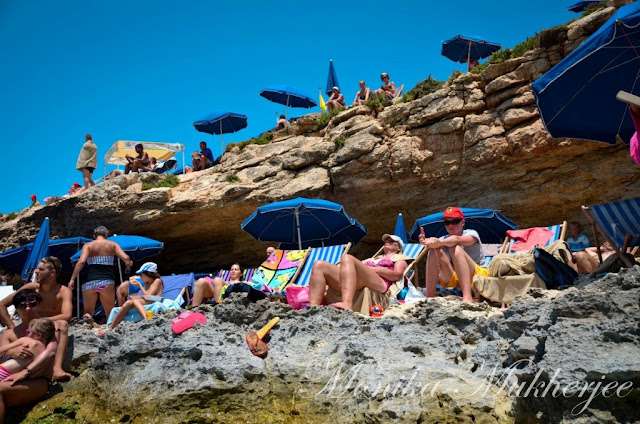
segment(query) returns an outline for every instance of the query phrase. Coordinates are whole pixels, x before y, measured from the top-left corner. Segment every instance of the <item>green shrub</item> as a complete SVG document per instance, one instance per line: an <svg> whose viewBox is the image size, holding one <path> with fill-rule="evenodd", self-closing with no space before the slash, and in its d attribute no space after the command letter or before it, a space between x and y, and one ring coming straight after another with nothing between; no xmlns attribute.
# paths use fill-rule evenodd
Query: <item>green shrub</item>
<svg viewBox="0 0 640 424"><path fill-rule="evenodd" d="M476 74L481 74L489 65L489 63L488 62L479 65L473 68L470 72Z"/></svg>
<svg viewBox="0 0 640 424"><path fill-rule="evenodd" d="M407 102L413 100L418 99L434 92L440 89L444 85L444 81L438 81L429 74L428 78L420 82L414 87L405 94L400 102Z"/></svg>
<svg viewBox="0 0 640 424"><path fill-rule="evenodd" d="M179 178L175 175L168 175L168 176L154 183L148 182L143 182L142 187L143 190L146 190L154 188L165 187L169 187L169 188L177 186L179 183Z"/></svg>
<svg viewBox="0 0 640 424"><path fill-rule="evenodd" d="M232 173L228 175L227 174L226 181L233 184L238 183L241 181L239 177L236 174Z"/></svg>
<svg viewBox="0 0 640 424"><path fill-rule="evenodd" d="M384 94L380 93L375 95L371 95L370 98L363 104L375 110L391 105L391 102Z"/></svg>
<svg viewBox="0 0 640 424"><path fill-rule="evenodd" d="M538 32L533 36L528 38L524 41L518 44L511 49L509 48L502 49L493 53L489 59L489 64L496 64L501 63L507 60L523 56L527 52L533 50L539 46L539 42L540 36Z"/></svg>
<svg viewBox="0 0 640 424"><path fill-rule="evenodd" d="M448 79L448 81L447 81L449 85L453 84L456 78L458 78L461 74L462 76L462 72L458 70L454 70Z"/></svg>
<svg viewBox="0 0 640 424"><path fill-rule="evenodd" d="M270 143L273 138L273 133L270 131L266 131L258 136L238 143L230 143L226 145L225 151L230 152L235 146L239 147L241 151L247 146L252 144L263 145Z"/></svg>
<svg viewBox="0 0 640 424"><path fill-rule="evenodd" d="M317 120L318 126L319 124L319 129L323 129L327 126L331 119L341 112L345 110L345 108L336 108L331 111L332 112L322 113L321 115Z"/></svg>
<svg viewBox="0 0 640 424"><path fill-rule="evenodd" d="M596 12L598 10L603 9L607 7L607 0L598 3L594 3L589 5L583 12L581 17L583 17L587 16L592 13Z"/></svg>
<svg viewBox="0 0 640 424"><path fill-rule="evenodd" d="M349 137L343 135L341 136L336 138L334 141L337 150L344 146L346 141Z"/></svg>
<svg viewBox="0 0 640 424"><path fill-rule="evenodd" d="M17 214L14 212L12 212L7 215L7 220L12 220L16 218Z"/></svg>

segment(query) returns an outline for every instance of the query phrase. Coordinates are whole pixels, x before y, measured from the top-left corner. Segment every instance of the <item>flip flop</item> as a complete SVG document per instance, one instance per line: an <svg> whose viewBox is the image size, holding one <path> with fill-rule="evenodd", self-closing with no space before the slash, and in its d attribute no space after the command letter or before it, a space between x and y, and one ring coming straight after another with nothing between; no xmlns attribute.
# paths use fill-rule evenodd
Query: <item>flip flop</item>
<svg viewBox="0 0 640 424"><path fill-rule="evenodd" d="M176 318L172 319L172 329L173 333L177 335L182 333L195 326L195 323L204 324L207 320L206 316L201 313L197 312L185 311L178 315Z"/></svg>
<svg viewBox="0 0 640 424"><path fill-rule="evenodd" d="M268 347L266 343L260 338L256 332L251 332L246 334L245 338L248 346L252 354L259 357L265 356L268 352Z"/></svg>

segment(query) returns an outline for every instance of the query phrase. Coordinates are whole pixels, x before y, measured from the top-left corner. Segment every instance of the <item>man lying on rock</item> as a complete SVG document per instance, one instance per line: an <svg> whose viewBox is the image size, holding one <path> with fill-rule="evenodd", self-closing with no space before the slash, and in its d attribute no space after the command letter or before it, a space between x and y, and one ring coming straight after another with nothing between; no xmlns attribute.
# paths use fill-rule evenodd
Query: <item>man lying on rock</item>
<svg viewBox="0 0 640 424"><path fill-rule="evenodd" d="M446 288L461 288L463 296L463 301L471 303L473 300L471 290L471 283L474 275L488 275L488 270L478 265L483 257L482 245L478 233L471 229L464 229L465 222L462 210L457 207L447 207L443 213L444 225L448 235L439 238L433 237L427 238L422 227L419 238L420 242L429 250L426 265L426 297L434 297L436 293L436 287L437 283Z"/></svg>
<svg viewBox="0 0 640 424"><path fill-rule="evenodd" d="M62 268L61 263L58 258L52 256L43 258L40 262L35 272L36 276L36 282L25 284L17 291L4 298L0 303L0 321L9 329L13 329L16 325L9 315L7 308L12 304L14 296L21 291L28 289L35 290L43 300L39 303L38 314L39 318L50 318L55 324L58 341L53 370L53 380L69 380L72 376L65 372L62 367L67 349L68 339L68 324L72 316L72 292L68 287L58 284L56 280Z"/></svg>

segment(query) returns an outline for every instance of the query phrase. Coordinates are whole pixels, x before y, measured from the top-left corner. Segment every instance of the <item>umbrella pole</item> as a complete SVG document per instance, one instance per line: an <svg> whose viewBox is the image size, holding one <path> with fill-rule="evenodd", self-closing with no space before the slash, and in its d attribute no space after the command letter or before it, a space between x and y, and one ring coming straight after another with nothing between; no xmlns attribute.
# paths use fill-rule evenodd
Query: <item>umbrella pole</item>
<svg viewBox="0 0 640 424"><path fill-rule="evenodd" d="M300 232L299 213L299 209L296 208L295 214L296 220L297 232L298 238L299 250L302 250L301 237Z"/></svg>
<svg viewBox="0 0 640 424"><path fill-rule="evenodd" d="M220 127L221 143L221 155L224 151L223 137L222 128L222 120L220 120Z"/></svg>
<svg viewBox="0 0 640 424"><path fill-rule="evenodd" d="M289 120L288 119L288 111L290 96L288 93L287 97L287 101L285 107L285 119Z"/></svg>
<svg viewBox="0 0 640 424"><path fill-rule="evenodd" d="M468 67L467 72L469 72L471 51L471 41L469 41L468 50L467 63Z"/></svg>

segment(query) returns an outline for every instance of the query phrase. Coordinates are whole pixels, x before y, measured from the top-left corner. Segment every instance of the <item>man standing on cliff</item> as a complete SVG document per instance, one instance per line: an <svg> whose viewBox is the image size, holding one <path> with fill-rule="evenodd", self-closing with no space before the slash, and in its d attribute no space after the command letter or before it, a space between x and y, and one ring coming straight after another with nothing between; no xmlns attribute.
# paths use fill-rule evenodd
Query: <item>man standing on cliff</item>
<svg viewBox="0 0 640 424"><path fill-rule="evenodd" d="M54 322L58 336L58 346L56 351L53 372L53 380L67 380L72 376L63 370L62 365L64 361L68 342L68 324L72 316L72 291L65 286L58 284L56 280L62 268L60 261L55 257L46 257L41 260L36 271L36 282L28 283L21 287L20 290L11 294L0 301L0 321L11 330L16 326L9 315L7 308L12 304L14 296L21 291L27 289L35 290L42 299L38 308L38 317L43 318L49 318Z"/></svg>
<svg viewBox="0 0 640 424"><path fill-rule="evenodd" d="M457 207L447 207L443 213L444 224L448 235L439 238L431 237L426 239L423 227L418 240L429 250L427 257L426 272L426 291L427 297L434 297L438 280L442 287L460 287L463 295L463 301L471 303L473 300L471 290L471 283L474 275L488 275L488 270L477 265L483 258L482 245L478 233L474 230L464 228L465 223L463 211Z"/></svg>

